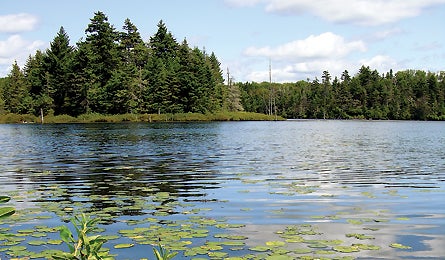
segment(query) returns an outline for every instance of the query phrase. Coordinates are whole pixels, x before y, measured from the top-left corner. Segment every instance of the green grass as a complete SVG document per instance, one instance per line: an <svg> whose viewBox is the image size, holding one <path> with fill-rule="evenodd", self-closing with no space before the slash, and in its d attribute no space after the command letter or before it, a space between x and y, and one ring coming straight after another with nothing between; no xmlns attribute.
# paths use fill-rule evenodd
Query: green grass
<svg viewBox="0 0 445 260"><path fill-rule="evenodd" d="M68 115L59 115L55 116L51 115L44 117L44 123L54 124L61 123L94 123L98 122L109 123L134 122L182 122L227 121L262 121L285 120L281 117L277 117L263 114L247 112L218 112L209 114L191 113L167 114L131 114L109 115L105 115L94 113L81 115L77 117L73 117ZM41 118L33 115L4 114L6 115L0 115L0 123L41 123Z"/></svg>

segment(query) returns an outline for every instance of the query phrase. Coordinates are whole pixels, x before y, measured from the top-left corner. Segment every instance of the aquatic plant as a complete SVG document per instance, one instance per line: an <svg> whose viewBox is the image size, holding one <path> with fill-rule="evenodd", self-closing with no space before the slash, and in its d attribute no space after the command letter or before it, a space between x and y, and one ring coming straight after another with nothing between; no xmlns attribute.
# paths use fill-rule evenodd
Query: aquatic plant
<svg viewBox="0 0 445 260"><path fill-rule="evenodd" d="M102 250L102 246L107 240L98 235L88 236L92 233L96 231L97 223L101 220L98 218L92 218L82 213L81 216L76 216L70 220L77 232L77 241L68 227L62 226L60 230L60 239L68 245L70 252L59 255L54 255L52 258L62 260L84 260L107 259L113 259L109 256L107 251Z"/></svg>
<svg viewBox="0 0 445 260"><path fill-rule="evenodd" d="M0 207L0 219L3 218L7 217L15 213L15 209L12 207ZM9 201L10 199L10 197L6 196L0 196L0 203L5 203Z"/></svg>
<svg viewBox="0 0 445 260"><path fill-rule="evenodd" d="M169 260L174 258L178 253L179 252L172 252L169 250L165 248L159 243L158 248L160 249L158 249L154 247L153 248L154 255L156 256L157 260Z"/></svg>

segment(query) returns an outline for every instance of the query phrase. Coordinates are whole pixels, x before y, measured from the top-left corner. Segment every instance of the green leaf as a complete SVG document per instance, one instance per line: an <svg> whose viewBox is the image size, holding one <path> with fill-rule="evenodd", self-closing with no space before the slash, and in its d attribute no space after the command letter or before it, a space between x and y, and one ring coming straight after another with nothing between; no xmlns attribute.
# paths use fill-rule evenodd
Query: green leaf
<svg viewBox="0 0 445 260"><path fill-rule="evenodd" d="M121 243L123 244L118 244L114 245L115 250L116 249L120 249L129 248L134 246L134 244L130 243Z"/></svg>
<svg viewBox="0 0 445 260"><path fill-rule="evenodd" d="M9 201L10 199L10 197L6 196L0 196L0 203L5 203Z"/></svg>
<svg viewBox="0 0 445 260"><path fill-rule="evenodd" d="M0 219L3 218L13 215L15 213L15 209L12 207L4 207L0 208Z"/></svg>
<svg viewBox="0 0 445 260"><path fill-rule="evenodd" d="M28 241L28 244L31 245L35 246L39 246L47 244L47 242L43 240L31 240L33 241Z"/></svg>
<svg viewBox="0 0 445 260"><path fill-rule="evenodd" d="M61 240L65 242L68 246L70 250L71 254L72 253L76 250L74 250L74 246L70 244L75 242L72 234L70 230L65 226L64 226L60 228L60 234Z"/></svg>
<svg viewBox="0 0 445 260"><path fill-rule="evenodd" d="M406 246L398 243L393 243L389 245L391 246L389 247L400 249L411 249L411 248L410 246Z"/></svg>
<svg viewBox="0 0 445 260"><path fill-rule="evenodd" d="M267 241L266 244L268 246L274 247L278 247L285 246L286 244L285 242L281 241Z"/></svg>
<svg viewBox="0 0 445 260"><path fill-rule="evenodd" d="M270 250L270 247L264 246L255 246L257 247L253 247L249 248L249 250L259 252L265 252Z"/></svg>
<svg viewBox="0 0 445 260"><path fill-rule="evenodd" d="M347 253L358 252L360 251L358 247L356 246L336 246L332 248L334 249L332 250L342 253Z"/></svg>

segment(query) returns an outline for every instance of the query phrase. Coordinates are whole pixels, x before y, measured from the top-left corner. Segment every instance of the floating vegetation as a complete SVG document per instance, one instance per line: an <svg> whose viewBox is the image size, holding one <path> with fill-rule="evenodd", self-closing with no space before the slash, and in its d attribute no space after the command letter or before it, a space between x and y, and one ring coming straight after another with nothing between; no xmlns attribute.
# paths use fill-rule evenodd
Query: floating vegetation
<svg viewBox="0 0 445 260"><path fill-rule="evenodd" d="M274 247L282 247L286 245L286 243L282 241L268 241L265 243L267 246Z"/></svg>
<svg viewBox="0 0 445 260"><path fill-rule="evenodd" d="M408 246L398 243L393 243L389 245L391 248L402 249L412 249L410 248L412 247Z"/></svg>
<svg viewBox="0 0 445 260"><path fill-rule="evenodd" d="M354 244L351 246L355 246L357 247L361 250L379 250L382 248L380 247L375 245L363 244Z"/></svg>
<svg viewBox="0 0 445 260"><path fill-rule="evenodd" d="M403 215L398 215L387 209L368 208L360 203L342 204L345 196L357 197L357 194L373 199L380 199L382 195L392 196L392 200L399 199L400 195L396 190L383 191L369 189L370 191L351 190L350 187L337 187L338 189L350 189L341 194L331 190L323 190L323 186L313 185L315 182L291 181L285 178L269 182L262 179L243 179L245 175L239 175L235 180L238 184L249 184L235 187L245 187L233 196L243 202L259 193L255 185L270 185L265 193L272 194L271 199L278 199L272 203L264 203L264 211L257 210L256 204L226 203L231 201L218 198L208 198L208 195L184 198L177 194L185 192L175 187L175 184L164 181L155 185L149 182L136 187L132 181L140 177L138 167L106 167L106 170L111 176L113 171L118 170L123 172L124 181L118 185L119 190L110 192L110 183L116 180L108 176L94 184L85 184L84 189L90 189L97 192L91 195L76 194L70 197L65 196L70 192L70 186L48 184L41 187L38 191L28 191L27 196L17 193L11 198L26 202L30 198L39 198L29 204L29 208L22 209L0 222L0 252L10 258L47 258L64 253L51 247L62 248L63 241L56 239L61 227L52 227L54 223L52 219L67 221L85 209L87 214L101 219L98 222L100 228L95 231L104 234L99 237L109 242L112 253L126 257L131 250L143 250L146 245L148 252L162 241L166 250L172 250L182 256L194 259L353 259L356 256L367 256L366 250L381 250L381 246L366 244L361 240L379 240L379 235L388 231L384 230L390 220L405 221L411 220ZM235 223L239 217L243 222L245 217L259 212L267 212L265 215L278 223L282 219L295 221L295 225L279 226L277 231L261 230L258 228L258 234L266 235L257 243L257 234L250 233L252 225ZM224 215L217 211L219 206L229 209L234 215ZM395 243L388 246L395 249L411 249L411 247ZM326 225L339 225L334 237ZM321 203L323 207L312 211L306 209L314 204ZM383 229L385 232L375 232L372 236L363 231L377 231ZM335 204L335 207L324 207L323 203ZM41 176L54 174L53 172L43 174ZM350 191L354 192L353 195L346 194ZM274 233L269 237L267 232Z"/></svg>
<svg viewBox="0 0 445 260"><path fill-rule="evenodd" d="M363 221L362 220L352 219L348 219L347 222L354 225L362 225L363 223Z"/></svg>
<svg viewBox="0 0 445 260"><path fill-rule="evenodd" d="M265 252L270 250L271 248L268 246L257 246L249 248L249 250L259 252Z"/></svg>
<svg viewBox="0 0 445 260"><path fill-rule="evenodd" d="M133 247L135 244L131 243L121 243L123 244L118 244L114 245L114 248L117 249L121 249Z"/></svg>
<svg viewBox="0 0 445 260"><path fill-rule="evenodd" d="M359 247L352 245L354 246L337 246L333 247L333 250L341 253L347 253L358 252L360 251Z"/></svg>
<svg viewBox="0 0 445 260"><path fill-rule="evenodd" d="M340 217L335 215L329 215L327 216L311 216L310 218L314 219L325 220L336 220L340 219Z"/></svg>
<svg viewBox="0 0 445 260"><path fill-rule="evenodd" d="M223 238L231 240L245 240L249 238L247 237L242 235L238 235L222 234L215 234L214 237L217 238Z"/></svg>
<svg viewBox="0 0 445 260"><path fill-rule="evenodd" d="M294 249L292 252L296 254L308 254L312 252L312 249L306 248L297 248L299 249Z"/></svg>
<svg viewBox="0 0 445 260"><path fill-rule="evenodd" d="M351 233L353 234L346 234L346 237L350 238L351 237L361 240L374 239L375 239L375 237L363 234Z"/></svg>
<svg viewBox="0 0 445 260"><path fill-rule="evenodd" d="M365 196L369 198L376 198L376 196L370 192L363 192L361 193L364 197Z"/></svg>
<svg viewBox="0 0 445 260"><path fill-rule="evenodd" d="M40 246L43 245L48 244L48 242L43 240L33 240L26 242L30 245L36 246Z"/></svg>

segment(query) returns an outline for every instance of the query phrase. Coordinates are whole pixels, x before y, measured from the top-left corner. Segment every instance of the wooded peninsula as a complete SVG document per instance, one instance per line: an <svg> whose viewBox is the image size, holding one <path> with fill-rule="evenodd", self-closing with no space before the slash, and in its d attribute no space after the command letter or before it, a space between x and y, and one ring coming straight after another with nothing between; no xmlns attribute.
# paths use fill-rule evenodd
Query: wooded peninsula
<svg viewBox="0 0 445 260"><path fill-rule="evenodd" d="M427 72L419 70L391 71L382 74L363 65L357 74L351 76L346 69L340 77L332 77L328 71L323 71L321 78L303 80L292 83L252 82L240 83L225 82L221 65L214 53L195 47L190 47L186 39L179 43L162 20L158 23L156 33L144 42L137 28L129 19L125 20L121 32L109 23L106 15L100 11L95 13L85 31L85 37L72 46L67 33L62 26L46 51L38 51L29 57L22 69L15 61L8 76L0 79L0 117L9 115L60 116L79 117L94 114L106 115L215 114L233 113L241 111L259 113L271 116L267 118L338 119L445 120L445 72ZM246 113L250 119L254 113ZM211 117L216 120L220 117Z"/></svg>

